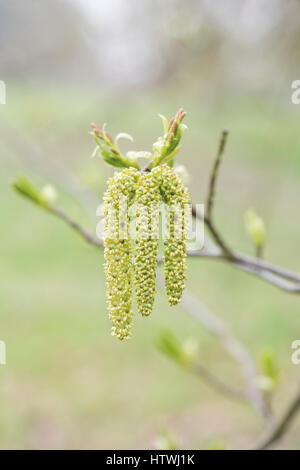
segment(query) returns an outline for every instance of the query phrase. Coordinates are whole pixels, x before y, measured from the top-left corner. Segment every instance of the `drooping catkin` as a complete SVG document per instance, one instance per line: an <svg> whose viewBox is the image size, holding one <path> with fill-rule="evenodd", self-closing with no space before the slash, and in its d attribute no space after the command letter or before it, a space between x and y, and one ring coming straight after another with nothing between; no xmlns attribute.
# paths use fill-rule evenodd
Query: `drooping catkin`
<svg viewBox="0 0 300 470"><path fill-rule="evenodd" d="M156 275L158 248L159 228L160 193L158 183L151 173L147 173L140 178L136 195L136 229L135 252L135 271L134 280L135 284L138 309L143 316L147 316L151 314L153 307L156 285Z"/></svg>
<svg viewBox="0 0 300 470"><path fill-rule="evenodd" d="M140 174L137 170L130 168L124 170L120 173L116 173L108 182L108 188L104 196L104 209L105 221L104 244L105 268L107 295L107 300L109 312L109 317L112 323L112 335L117 337L122 340L130 337L130 333L133 315L132 310L132 264L133 252L132 243L129 234L129 227L130 221L129 214L126 208L130 207L134 201L137 184ZM120 217L122 210L124 213L124 218Z"/></svg>
<svg viewBox="0 0 300 470"><path fill-rule="evenodd" d="M162 198L167 207L168 231L164 234L164 269L165 285L169 303L172 307L180 302L185 285L186 277L187 233L189 214L189 207L190 197L188 189L184 186L181 179L170 166L162 165L153 169L153 174L159 181Z"/></svg>

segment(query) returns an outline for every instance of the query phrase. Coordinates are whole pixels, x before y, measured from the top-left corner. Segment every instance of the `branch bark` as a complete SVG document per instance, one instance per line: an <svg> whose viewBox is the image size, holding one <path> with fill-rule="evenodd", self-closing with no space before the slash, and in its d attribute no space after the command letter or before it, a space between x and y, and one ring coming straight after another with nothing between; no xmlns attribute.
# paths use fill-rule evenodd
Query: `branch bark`
<svg viewBox="0 0 300 470"><path fill-rule="evenodd" d="M227 142L228 132L224 130L221 135L217 152L213 167L211 173L209 183L209 188L207 198L207 213L204 217L204 221L216 243L230 260L232 256L232 252L228 245L223 239L216 227L213 220L213 210L216 188L217 181L219 169L222 157L225 150L226 142ZM196 212L193 213L193 206L192 209L193 216L197 216Z"/></svg>

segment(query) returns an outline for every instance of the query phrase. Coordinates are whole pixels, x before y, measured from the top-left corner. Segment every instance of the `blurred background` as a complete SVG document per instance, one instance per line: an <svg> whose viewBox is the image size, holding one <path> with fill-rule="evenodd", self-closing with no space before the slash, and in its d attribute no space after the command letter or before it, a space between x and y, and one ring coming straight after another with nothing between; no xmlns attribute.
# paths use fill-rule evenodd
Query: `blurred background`
<svg viewBox="0 0 300 470"><path fill-rule="evenodd" d="M58 192L58 204L94 231L97 221L96 208L100 204L107 177L114 171L97 158L90 159L95 144L88 133L92 120L101 126L105 121L111 134L123 131L134 135L134 145L124 142L123 150L148 150L161 132L160 112L169 117L182 105L187 112L186 123L189 129L183 137L183 149L176 159L190 171L190 186L194 202L204 202L209 174L221 130L229 129L229 138L218 187L216 215L220 229L235 248L253 255L253 249L245 233L243 217L248 207L254 207L265 220L268 237L265 256L271 261L300 272L299 225L300 138L299 127L300 106L291 103L292 82L300 78L300 2L296 0L218 0L160 1L156 0L53 0L49 2L0 0L0 79L6 83L6 105L0 105L1 198L0 339L7 343L7 366L0 366L0 448L117 449L154 448L161 433L169 432L181 448L209 448L221 441L225 447L245 448L260 432L261 424L253 412L244 405L232 403L164 357L155 346L161 330L168 328L182 340L191 336L198 340L200 359L212 370L233 383L240 384L239 372L215 340L180 307L169 309L164 292L159 292L151 319L136 318L132 340L121 343L111 337L105 302L102 252L88 246L59 221L16 196L10 188L10 180L21 172L27 175L38 185L54 184ZM280 382L274 405L279 414L295 391L300 369L291 364L291 342L300 337L299 299L229 267L208 260L194 259L189 261L188 289L205 305L226 321L251 352L258 364L261 351L266 347L274 348L280 368ZM300 418L276 448L300 448Z"/></svg>

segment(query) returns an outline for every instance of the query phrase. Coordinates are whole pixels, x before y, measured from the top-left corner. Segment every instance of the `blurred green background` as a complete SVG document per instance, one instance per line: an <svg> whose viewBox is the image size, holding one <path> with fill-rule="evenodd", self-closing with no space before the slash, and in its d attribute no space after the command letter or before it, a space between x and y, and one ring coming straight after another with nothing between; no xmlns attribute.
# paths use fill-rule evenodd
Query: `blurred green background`
<svg viewBox="0 0 300 470"><path fill-rule="evenodd" d="M4 53L0 60L1 79L6 82L6 105L0 105L1 207L2 223L0 253L0 308L1 316L0 339L7 343L7 366L0 366L0 448L97 448L102 449L153 448L160 432L169 431L181 448L208 448L220 440L228 447L244 448L258 436L262 426L253 411L216 394L198 379L181 370L158 351L155 345L161 329L169 328L181 339L191 336L198 340L200 360L232 383L241 384L238 370L214 339L180 307L169 308L165 294L159 292L152 317L147 319L136 317L132 340L121 343L111 337L105 302L102 251L88 246L58 220L21 199L12 190L9 183L18 173L25 173L40 186L50 182L57 187L59 205L94 231L97 221L96 208L100 204L107 177L113 173L100 159L90 159L95 144L88 133L90 122L107 123L111 134L123 131L134 135L135 145L124 142L123 149L151 150L152 143L161 132L160 112L169 117L182 105L187 112L186 123L189 129L183 137L183 149L176 160L189 169L191 193L195 202L204 203L209 174L221 130L229 129L229 137L217 193L216 217L221 230L234 248L253 254L253 248L245 233L243 217L248 207L254 207L265 220L268 240L265 255L267 259L296 271L300 269L299 235L300 227L298 220L300 168L299 106L291 103L291 82L299 78L299 1L275 1L270 11L270 2L221 0L215 8L207 1L176 2L138 1L84 2L55 1L46 3L27 0L21 3L0 1L0 39ZM279 414L295 391L300 369L291 364L291 343L300 336L299 299L232 268L210 260L194 259L189 261L187 288L205 305L226 321L251 352L258 364L260 352L267 346L275 350L281 370L280 385L273 404ZM276 448L300 448L300 418Z"/></svg>

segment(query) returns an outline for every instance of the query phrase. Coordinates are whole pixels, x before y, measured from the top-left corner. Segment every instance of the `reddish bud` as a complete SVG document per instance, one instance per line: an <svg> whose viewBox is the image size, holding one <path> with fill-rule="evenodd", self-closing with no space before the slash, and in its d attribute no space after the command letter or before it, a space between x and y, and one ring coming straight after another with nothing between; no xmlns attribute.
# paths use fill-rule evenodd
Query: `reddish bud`
<svg viewBox="0 0 300 470"><path fill-rule="evenodd" d="M91 126L95 134L98 135L102 136L103 134L102 130L93 122L92 124L91 122Z"/></svg>

